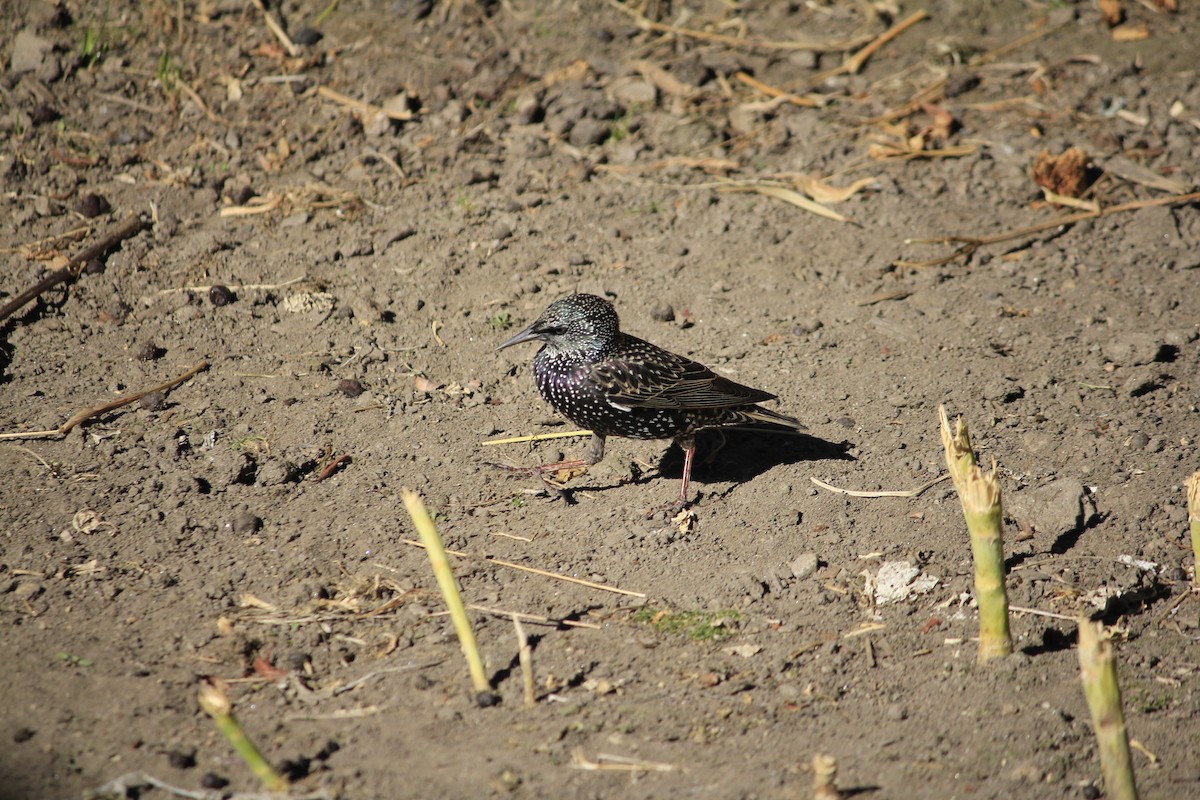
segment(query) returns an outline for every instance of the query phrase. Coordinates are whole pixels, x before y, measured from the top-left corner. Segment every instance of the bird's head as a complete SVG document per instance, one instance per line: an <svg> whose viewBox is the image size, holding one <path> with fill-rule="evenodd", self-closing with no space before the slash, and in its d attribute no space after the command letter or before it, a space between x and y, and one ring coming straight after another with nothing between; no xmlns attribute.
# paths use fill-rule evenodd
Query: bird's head
<svg viewBox="0 0 1200 800"><path fill-rule="evenodd" d="M542 341L546 350L552 352L567 352L600 353L618 333L618 317L612 305L602 298L587 294L574 294L558 300L548 306L532 324L498 346L497 350L532 340Z"/></svg>

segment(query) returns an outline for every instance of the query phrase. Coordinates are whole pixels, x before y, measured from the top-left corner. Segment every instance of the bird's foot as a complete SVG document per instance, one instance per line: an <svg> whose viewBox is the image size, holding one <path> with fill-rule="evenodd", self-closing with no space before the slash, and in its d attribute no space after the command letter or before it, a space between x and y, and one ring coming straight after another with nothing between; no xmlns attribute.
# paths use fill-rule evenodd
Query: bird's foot
<svg viewBox="0 0 1200 800"><path fill-rule="evenodd" d="M643 513L646 520L660 518L669 520L675 517L685 510L688 505L686 499L680 498L672 502L649 508Z"/></svg>

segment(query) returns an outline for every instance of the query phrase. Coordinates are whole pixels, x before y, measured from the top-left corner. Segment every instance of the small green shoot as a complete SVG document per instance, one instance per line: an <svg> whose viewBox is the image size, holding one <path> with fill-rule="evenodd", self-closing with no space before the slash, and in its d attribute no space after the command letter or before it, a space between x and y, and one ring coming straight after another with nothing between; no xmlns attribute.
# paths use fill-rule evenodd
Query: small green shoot
<svg viewBox="0 0 1200 800"><path fill-rule="evenodd" d="M58 652L55 657L60 661L70 666L84 668L93 666L94 662L90 659L80 657L63 652Z"/></svg>
<svg viewBox="0 0 1200 800"><path fill-rule="evenodd" d="M610 130L609 139L614 142L619 142L629 137L631 131L630 124L633 118L632 114L628 112L615 120Z"/></svg>
<svg viewBox="0 0 1200 800"><path fill-rule="evenodd" d="M635 613L633 618L635 622L650 625L662 633L680 635L693 641L704 642L718 642L726 640L734 634L736 627L735 623L741 619L741 614L734 609L716 612L682 611L646 606Z"/></svg>
<svg viewBox="0 0 1200 800"><path fill-rule="evenodd" d="M492 328L498 330L507 329L513 325L513 320L510 313L505 309L494 314L490 317L489 322Z"/></svg>
<svg viewBox="0 0 1200 800"><path fill-rule="evenodd" d="M240 451L255 455L262 454L269 454L271 451L269 440L264 436L258 435L252 435L240 438L232 439L229 444L230 449L236 451Z"/></svg>
<svg viewBox="0 0 1200 800"><path fill-rule="evenodd" d="M156 71L156 77L159 83L167 93L173 93L176 88L176 83L180 80L182 72L178 64L174 62L169 52L164 51L157 62Z"/></svg>
<svg viewBox="0 0 1200 800"><path fill-rule="evenodd" d="M84 28L79 47L79 60L85 68L90 68L97 64L103 57L108 48L108 38L106 33L108 25L109 9L108 3L105 3L103 13L99 21L92 20L88 22Z"/></svg>

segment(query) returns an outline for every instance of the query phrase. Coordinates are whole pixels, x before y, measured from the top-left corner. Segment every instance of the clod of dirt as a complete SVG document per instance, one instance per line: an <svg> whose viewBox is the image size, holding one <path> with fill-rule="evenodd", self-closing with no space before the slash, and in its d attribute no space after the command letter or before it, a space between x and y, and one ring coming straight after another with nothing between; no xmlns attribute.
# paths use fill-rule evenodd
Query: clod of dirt
<svg viewBox="0 0 1200 800"><path fill-rule="evenodd" d="M1088 155L1079 147L1071 147L1058 156L1053 155L1047 150L1042 150L1036 157L1031 173L1033 180L1040 186L1062 196L1075 198L1080 196L1092 182L1088 169Z"/></svg>
<svg viewBox="0 0 1200 800"><path fill-rule="evenodd" d="M56 121L61 118L61 114L57 110L50 106L45 104L40 104L31 112L31 119L35 125L40 125Z"/></svg>
<svg viewBox="0 0 1200 800"><path fill-rule="evenodd" d="M343 379L338 382L337 389L344 395L348 397L353 398L360 396L365 390L360 381L356 379Z"/></svg>
<svg viewBox="0 0 1200 800"><path fill-rule="evenodd" d="M22 743L32 738L36 733L33 729L26 727L21 727L13 732L13 741L16 743Z"/></svg>
<svg viewBox="0 0 1200 800"><path fill-rule="evenodd" d="M788 567L791 571L793 576L798 579L804 579L809 577L815 573L819 565L818 556L814 553L804 553L799 556L789 563Z"/></svg>
<svg viewBox="0 0 1200 800"><path fill-rule="evenodd" d="M655 305L651 311L651 318L656 321L663 322L672 322L675 318L675 309L669 304L661 303Z"/></svg>
<svg viewBox="0 0 1200 800"><path fill-rule="evenodd" d="M257 195L255 191L250 185L243 185L235 191L231 198L235 205L241 206L245 205Z"/></svg>
<svg viewBox="0 0 1200 800"><path fill-rule="evenodd" d="M163 392L158 391L147 394L140 399L139 404L142 409L150 411L161 411L165 406L166 399Z"/></svg>
<svg viewBox="0 0 1200 800"><path fill-rule="evenodd" d="M541 122L544 117L545 112L538 97L531 92L520 94L515 104L516 122L521 125L527 125Z"/></svg>
<svg viewBox="0 0 1200 800"><path fill-rule="evenodd" d="M1169 360L1172 350L1152 333L1130 332L1116 335L1101 343L1101 353L1105 359L1120 366L1136 366Z"/></svg>
<svg viewBox="0 0 1200 800"><path fill-rule="evenodd" d="M295 782L304 779L310 774L311 766L311 759L304 757L300 757L293 759L284 759L279 766L279 770L283 777L290 782Z"/></svg>
<svg viewBox="0 0 1200 800"><path fill-rule="evenodd" d="M1019 491L1005 497L1006 510L1015 520L1032 527L1040 534L1056 537L1075 531L1084 524L1084 506L1087 496L1080 480L1069 478L1061 478L1032 490Z"/></svg>
<svg viewBox="0 0 1200 800"><path fill-rule="evenodd" d="M196 753L195 748L180 748L174 749L168 752L168 762L173 768L180 769L190 769L196 767Z"/></svg>
<svg viewBox="0 0 1200 800"><path fill-rule="evenodd" d="M263 525L263 520L259 517L246 510L242 509L234 516L231 526L234 533L241 535L247 535L252 534L260 530Z"/></svg>
<svg viewBox="0 0 1200 800"><path fill-rule="evenodd" d="M27 29L19 32L14 39L10 59L10 73L15 76L24 73L38 70L43 64L45 60L52 58L53 42L37 35L33 30Z"/></svg>
<svg viewBox="0 0 1200 800"><path fill-rule="evenodd" d="M136 360L147 362L156 360L162 356L165 352L154 343L146 339L138 348L135 353Z"/></svg>
<svg viewBox="0 0 1200 800"><path fill-rule="evenodd" d="M235 293L226 286L218 284L209 288L209 299L213 306L220 307L233 303L236 299Z"/></svg>
<svg viewBox="0 0 1200 800"><path fill-rule="evenodd" d="M255 484L259 486L272 486L294 481L296 477L296 468L290 464L277 459L273 459L259 467L255 475Z"/></svg>
<svg viewBox="0 0 1200 800"><path fill-rule="evenodd" d="M123 324L133 309L120 298L116 298L105 307L100 313L99 318L101 322L114 322L118 324Z"/></svg>
<svg viewBox="0 0 1200 800"><path fill-rule="evenodd" d="M231 781L215 773L208 772L200 777L200 784L202 788L214 790L219 790L228 786Z"/></svg>
<svg viewBox="0 0 1200 800"><path fill-rule="evenodd" d="M106 198L100 195L93 193L88 193L81 198L76 206L76 211L84 217L88 219L92 219L111 212L111 206Z"/></svg>
<svg viewBox="0 0 1200 800"><path fill-rule="evenodd" d="M318 30L305 26L296 31L292 38L294 43L299 45L308 46L318 43L324 38L324 34Z"/></svg>
<svg viewBox="0 0 1200 800"><path fill-rule="evenodd" d="M575 123L568 138L571 144L577 147L592 145L597 145L605 141L610 136L610 126L603 121L587 117Z"/></svg>
<svg viewBox="0 0 1200 800"><path fill-rule="evenodd" d="M1025 389L1007 377L999 380L993 380L984 385L982 393L986 399L1002 403L1011 403L1025 396Z"/></svg>
<svg viewBox="0 0 1200 800"><path fill-rule="evenodd" d="M304 670L305 666L310 660L308 655L299 651L291 651L284 657L284 662L288 670L292 672L300 672Z"/></svg>

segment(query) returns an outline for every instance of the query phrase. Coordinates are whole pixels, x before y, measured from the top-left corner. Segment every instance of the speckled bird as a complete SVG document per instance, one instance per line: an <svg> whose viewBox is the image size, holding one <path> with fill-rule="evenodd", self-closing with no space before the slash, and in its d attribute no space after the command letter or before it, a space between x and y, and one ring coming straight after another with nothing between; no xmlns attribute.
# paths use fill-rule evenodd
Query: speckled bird
<svg viewBox="0 0 1200 800"><path fill-rule="evenodd" d="M571 422L594 432L585 458L517 470L539 475L564 469L587 468L603 458L606 436L638 439L673 439L684 452L682 483L677 501L661 508L680 510L686 503L698 431L709 428L764 423L794 430L806 430L797 419L757 406L777 396L721 377L702 364L620 331L617 312L608 301L590 294L574 294L553 302L532 324L498 346L498 350L537 339L543 343L533 361L535 382L543 398Z"/></svg>

